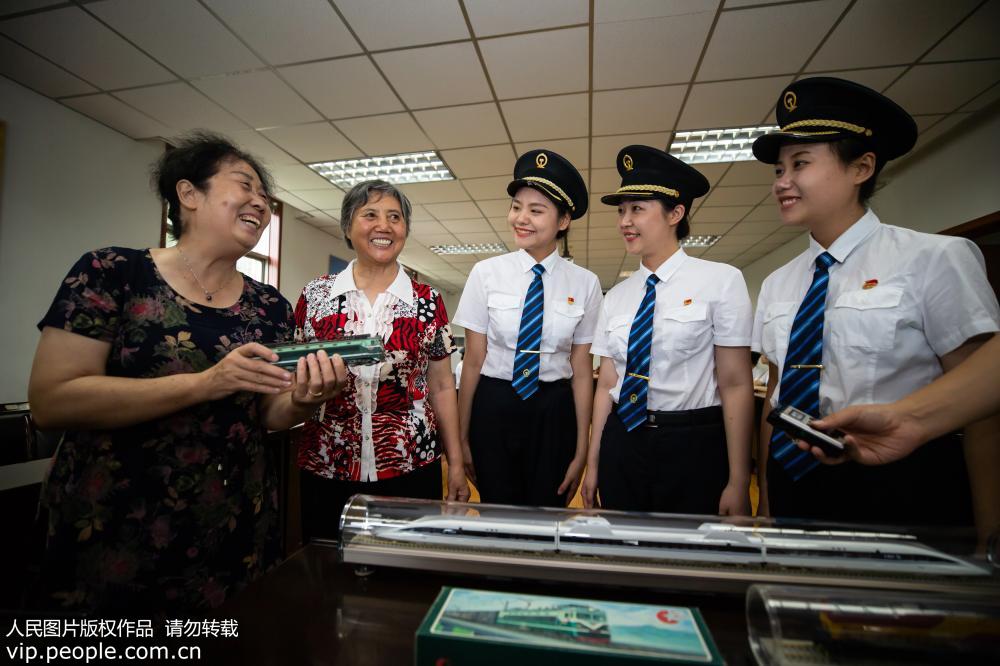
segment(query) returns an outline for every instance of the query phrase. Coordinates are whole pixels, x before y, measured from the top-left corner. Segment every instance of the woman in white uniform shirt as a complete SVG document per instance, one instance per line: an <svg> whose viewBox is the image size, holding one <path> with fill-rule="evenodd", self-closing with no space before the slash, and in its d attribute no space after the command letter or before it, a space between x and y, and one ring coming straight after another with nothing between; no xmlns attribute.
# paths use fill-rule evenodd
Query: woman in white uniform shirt
<svg viewBox="0 0 1000 666"><path fill-rule="evenodd" d="M758 139L753 146L757 159L776 166L773 191L783 223L801 225L810 231L810 248L764 280L758 301L753 343L772 363L765 411L778 404L791 404L817 417L853 404L892 402L933 380L965 358L1000 327L996 298L987 282L981 252L967 239L938 236L882 224L867 204L883 164L910 151L916 140L916 125L906 111L877 92L846 80L818 77L796 81L782 92L776 110L781 130ZM946 524L971 524L973 509L963 449L956 437L944 437L903 460L874 468L851 462L836 466L818 466L810 453L798 449L780 433L772 435L766 420L761 442L767 463L762 485L762 509L776 515L862 522ZM1000 509L1000 500L985 495L997 489L995 448L971 431L963 444L978 497L976 511L982 519ZM995 439L995 428L985 438Z"/></svg>
<svg viewBox="0 0 1000 666"><path fill-rule="evenodd" d="M508 216L518 251L478 262L472 269L453 321L466 328L466 348L460 392L461 429L468 475L474 480L483 502L564 507L575 495L585 464L593 394L592 363L589 351L602 296L598 276L558 256L558 242L568 231L571 220L585 215L589 198L583 179L570 162L550 150L533 150L521 156L514 167L514 179L506 189L513 198Z"/></svg>
<svg viewBox="0 0 1000 666"><path fill-rule="evenodd" d="M708 192L709 183L697 170L660 150L645 146L626 146L616 158L622 184L616 193L601 198L604 203L618 206L619 225L628 253L642 258L638 270L606 294L591 351L602 357L595 401L591 445L583 493L585 506L594 506L599 489L601 506L613 509L732 515L749 513L749 449L752 426L753 399L750 356L751 306L742 272L731 266L688 256L678 243L690 232L687 217L692 201Z"/></svg>

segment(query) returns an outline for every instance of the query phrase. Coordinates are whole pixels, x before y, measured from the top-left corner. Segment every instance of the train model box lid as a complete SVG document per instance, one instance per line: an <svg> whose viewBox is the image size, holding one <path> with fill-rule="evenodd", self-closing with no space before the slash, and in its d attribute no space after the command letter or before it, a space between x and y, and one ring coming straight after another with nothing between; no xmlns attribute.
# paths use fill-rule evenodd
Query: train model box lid
<svg viewBox="0 0 1000 666"><path fill-rule="evenodd" d="M716 665L724 663L698 610L693 608L648 605L444 587L416 632L416 666L507 666L511 664L522 666L569 664L576 666L659 663Z"/></svg>

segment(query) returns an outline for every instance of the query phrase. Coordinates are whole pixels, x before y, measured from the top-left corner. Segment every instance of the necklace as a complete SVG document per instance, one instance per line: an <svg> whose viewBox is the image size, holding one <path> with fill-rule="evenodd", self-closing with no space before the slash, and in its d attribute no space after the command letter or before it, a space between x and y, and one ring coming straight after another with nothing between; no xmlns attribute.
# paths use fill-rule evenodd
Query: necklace
<svg viewBox="0 0 1000 666"><path fill-rule="evenodd" d="M197 284L203 292L207 301L212 301L213 295L219 292L231 283L233 279L239 272L235 270L223 284L214 290L210 291L207 289L193 269L189 261L178 244L176 248L185 265Z"/></svg>

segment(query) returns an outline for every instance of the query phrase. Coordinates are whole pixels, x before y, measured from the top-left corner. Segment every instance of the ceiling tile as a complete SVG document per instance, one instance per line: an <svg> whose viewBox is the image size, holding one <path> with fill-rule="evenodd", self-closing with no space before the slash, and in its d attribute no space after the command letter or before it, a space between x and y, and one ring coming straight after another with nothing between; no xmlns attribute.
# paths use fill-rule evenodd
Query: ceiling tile
<svg viewBox="0 0 1000 666"><path fill-rule="evenodd" d="M1000 82L986 91L983 92L961 108L960 111L979 111L991 105L998 99L1000 99Z"/></svg>
<svg viewBox="0 0 1000 666"><path fill-rule="evenodd" d="M160 123L146 116L107 94L99 94L62 100L63 104L76 110L134 139L157 137L170 137L174 132Z"/></svg>
<svg viewBox="0 0 1000 666"><path fill-rule="evenodd" d="M328 58L361 52L361 48L335 12L328 0L298 0L280 3L269 0L202 0L257 52L272 65Z"/></svg>
<svg viewBox="0 0 1000 666"><path fill-rule="evenodd" d="M886 94L909 112L919 114L948 113L960 107L1000 80L1000 59L975 62L917 65L887 90Z"/></svg>
<svg viewBox="0 0 1000 666"><path fill-rule="evenodd" d="M516 157L509 144L495 146L447 150L441 152L442 156L457 178L470 178L508 174L512 172Z"/></svg>
<svg viewBox="0 0 1000 666"><path fill-rule="evenodd" d="M5 37L0 36L0 73L42 94L52 97L56 97L97 92L97 89L70 73L34 54Z"/></svg>
<svg viewBox="0 0 1000 666"><path fill-rule="evenodd" d="M598 134L609 134L629 132L648 132L673 129L677 114L684 97L687 86L679 85L616 91L594 92L593 97L593 133Z"/></svg>
<svg viewBox="0 0 1000 666"><path fill-rule="evenodd" d="M41 55L49 59L89 82L104 89L113 89L164 82L176 79L172 74L78 7L67 7L41 13L10 19L0 23L0 31Z"/></svg>
<svg viewBox="0 0 1000 666"><path fill-rule="evenodd" d="M236 132L230 132L229 136L243 149L249 152L255 157L263 161L268 168L280 165L291 165L300 163L296 159L276 146L266 138L253 129Z"/></svg>
<svg viewBox="0 0 1000 666"><path fill-rule="evenodd" d="M594 41L594 89L601 89L656 85L686 82L691 79L716 12L711 10L664 18L657 18L599 24L595 26Z"/></svg>
<svg viewBox="0 0 1000 666"><path fill-rule="evenodd" d="M313 207L307 202L299 198L290 192L285 191L276 192L276 198L288 205L293 207L298 210L303 212L307 212L311 211Z"/></svg>
<svg viewBox="0 0 1000 666"><path fill-rule="evenodd" d="M801 68L847 5L847 0L825 0L821 2L810 2L723 12L712 34L712 38L698 71L698 80L702 81L793 73ZM774 35L781 35L781 48L774 48Z"/></svg>
<svg viewBox="0 0 1000 666"><path fill-rule="evenodd" d="M771 190L770 186L758 185L754 186L715 187L704 201L705 206L754 206L770 196ZM749 211L743 210L744 215Z"/></svg>
<svg viewBox="0 0 1000 666"><path fill-rule="evenodd" d="M340 120L334 123L346 136L369 155L386 155L432 149L434 147L409 114L405 113Z"/></svg>
<svg viewBox="0 0 1000 666"><path fill-rule="evenodd" d="M342 213L341 209L337 208L338 209L327 209L322 211L325 215L334 220L339 224L339 220Z"/></svg>
<svg viewBox="0 0 1000 666"><path fill-rule="evenodd" d="M703 174L713 187L717 183L731 163L700 163L693 165L696 169L696 170Z"/></svg>
<svg viewBox="0 0 1000 666"><path fill-rule="evenodd" d="M328 61L279 68L280 75L328 118L335 119L392 112L402 110L403 106L367 56L361 56Z"/></svg>
<svg viewBox="0 0 1000 666"><path fill-rule="evenodd" d="M360 39L370 51L384 50L407 46L465 39L471 38L457 0L421 0L417 2L400 2L396 0L337 0L336 5Z"/></svg>
<svg viewBox="0 0 1000 666"><path fill-rule="evenodd" d="M858 0L808 65L810 70L823 70L905 64L916 60L975 6L976 0L953 0L945 3L935 0ZM887 40L887 33L893 36Z"/></svg>
<svg viewBox="0 0 1000 666"><path fill-rule="evenodd" d="M594 136L591 141L591 168L608 167L615 167L615 161L618 153L624 146L638 144L652 146L661 149L665 148L670 137L670 133L651 133L605 136Z"/></svg>
<svg viewBox="0 0 1000 666"><path fill-rule="evenodd" d="M527 141L545 139L586 136L589 131L589 121L588 114L589 102L587 94L572 94L501 102L501 107L514 141Z"/></svg>
<svg viewBox="0 0 1000 666"><path fill-rule="evenodd" d="M719 5L718 0L630 0L626 2L619 0L596 0L594 14L596 23L604 23L684 15L695 12L703 12L714 11Z"/></svg>
<svg viewBox="0 0 1000 666"><path fill-rule="evenodd" d="M437 148L450 148L496 144L508 141L508 136L495 103L486 103L476 105L449 107L413 112L417 121Z"/></svg>
<svg viewBox="0 0 1000 666"><path fill-rule="evenodd" d="M993 58L1000 57L1000 42L997 38L997 26L1000 26L1000 0L990 0L977 11L928 54L924 61L953 60L979 58Z"/></svg>
<svg viewBox="0 0 1000 666"><path fill-rule="evenodd" d="M588 216L588 221L590 228L607 227L616 227L618 223L618 217L615 207L609 206L602 203L596 209L592 204Z"/></svg>
<svg viewBox="0 0 1000 666"><path fill-rule="evenodd" d="M437 235L449 233L441 223L436 221L420 221L422 222L413 221L411 225L412 232L422 237L425 235Z"/></svg>
<svg viewBox="0 0 1000 666"><path fill-rule="evenodd" d="M531 150L543 148L561 155L572 163L579 171L589 169L588 158L589 141L585 138L577 139L551 140L540 142L528 142L515 144L515 148L519 156Z"/></svg>
<svg viewBox="0 0 1000 666"><path fill-rule="evenodd" d="M332 186L314 190L296 190L292 193L310 204L315 208L322 209L339 210L342 204L345 193L341 190Z"/></svg>
<svg viewBox="0 0 1000 666"><path fill-rule="evenodd" d="M430 215L422 205L411 203L411 220L414 222L422 221L433 222L434 218Z"/></svg>
<svg viewBox="0 0 1000 666"><path fill-rule="evenodd" d="M481 233L494 232L490 224L482 219L452 219L442 222L443 226L450 232L455 234L462 233Z"/></svg>
<svg viewBox="0 0 1000 666"><path fill-rule="evenodd" d="M735 226L733 222L698 222L692 219L691 226L691 235L721 235L726 233Z"/></svg>
<svg viewBox="0 0 1000 666"><path fill-rule="evenodd" d="M410 184L402 185L401 189L413 203L423 204L458 201L468 201L469 197L458 180Z"/></svg>
<svg viewBox="0 0 1000 666"><path fill-rule="evenodd" d="M469 201L467 202L455 202L447 203L425 204L427 211L439 221L446 220L464 220L478 218L482 218L482 214L474 202ZM486 224L486 222L483 218L481 223Z"/></svg>
<svg viewBox="0 0 1000 666"><path fill-rule="evenodd" d="M511 206L511 200L508 196L502 199L481 200L476 202L482 214L488 218L494 219L499 218L505 218Z"/></svg>
<svg viewBox="0 0 1000 666"><path fill-rule="evenodd" d="M282 148L304 162L310 163L362 157L361 152L327 122L314 123L262 130L261 133Z"/></svg>
<svg viewBox="0 0 1000 666"><path fill-rule="evenodd" d="M469 194L475 199L490 199L507 196L506 188L512 178L509 174L502 176L497 176L463 180L462 182Z"/></svg>
<svg viewBox="0 0 1000 666"><path fill-rule="evenodd" d="M481 64L472 43L461 43L377 54L373 56L393 87L408 106L413 109L489 101L492 97Z"/></svg>
<svg viewBox="0 0 1000 666"><path fill-rule="evenodd" d="M694 84L678 124L678 130L688 130L745 126L758 124L773 106L781 90L792 80L792 76Z"/></svg>
<svg viewBox="0 0 1000 666"><path fill-rule="evenodd" d="M307 167L298 165L290 166L275 166L271 170L279 188L287 190L301 190L320 189L331 186L328 181Z"/></svg>
<svg viewBox="0 0 1000 666"><path fill-rule="evenodd" d="M489 221L490 224L493 229L501 233L509 233L510 225L506 217L501 217L499 218L490 218Z"/></svg>
<svg viewBox="0 0 1000 666"><path fill-rule="evenodd" d="M418 240L425 243L429 246L432 245L449 244L457 242L454 235L449 232L445 232L440 234L420 234Z"/></svg>
<svg viewBox="0 0 1000 666"><path fill-rule="evenodd" d="M186 83L179 82L121 91L114 95L128 104L161 121L166 125L178 130L185 131L201 128L224 133L248 129L246 124L222 108Z"/></svg>
<svg viewBox="0 0 1000 666"><path fill-rule="evenodd" d="M745 222L769 221L780 222L780 215L773 198L769 198L753 209L744 219Z"/></svg>
<svg viewBox="0 0 1000 666"><path fill-rule="evenodd" d="M108 0L89 4L85 7L140 48L183 77L191 78L258 68L265 65L203 6L194 0L146 0L142 2L131 0Z"/></svg>
<svg viewBox="0 0 1000 666"><path fill-rule="evenodd" d="M478 233L455 233L458 240L463 243L474 244L491 243L502 242L495 231L491 229L489 231Z"/></svg>
<svg viewBox="0 0 1000 666"><path fill-rule="evenodd" d="M771 185L774 180L774 166L754 161L733 162L722 180L719 184L723 186L752 185Z"/></svg>
<svg viewBox="0 0 1000 666"><path fill-rule="evenodd" d="M310 107L290 88L273 73L269 71L260 71L199 80L192 83L223 106L256 128L272 127L321 120L320 116Z"/></svg>
<svg viewBox="0 0 1000 666"><path fill-rule="evenodd" d="M621 234L617 228L613 227L601 227L588 230L587 238L590 240L604 240L611 239L621 241Z"/></svg>
<svg viewBox="0 0 1000 666"><path fill-rule="evenodd" d="M726 205L720 206L706 206L700 206L691 219L692 223L708 223L723 222L734 223L739 221L749 213L753 206L730 206Z"/></svg>
<svg viewBox="0 0 1000 666"><path fill-rule="evenodd" d="M505 0L501 3L494 0L465 0L465 5L475 34L480 37L531 30L536 30L574 24L587 23L589 19L589 0L547 0L541 3L536 0Z"/></svg>
<svg viewBox="0 0 1000 666"><path fill-rule="evenodd" d="M738 235L752 234L750 235L762 235L767 236L783 227L782 223L774 221L757 222L749 221L744 221L735 225L728 233Z"/></svg>
<svg viewBox="0 0 1000 666"><path fill-rule="evenodd" d="M945 114L936 114L932 115L913 115L913 118L917 125L918 133L921 133L928 129L940 120L945 117Z"/></svg>
<svg viewBox="0 0 1000 666"><path fill-rule="evenodd" d="M603 169L594 169L591 171L590 184L590 192L595 194L600 193L608 193L615 192L621 183L621 178L616 168L605 168Z"/></svg>
<svg viewBox="0 0 1000 666"><path fill-rule="evenodd" d="M882 67L877 68L824 72L811 71L796 78L804 78L819 75L846 79L861 84L878 91L883 91L905 71L906 67Z"/></svg>
<svg viewBox="0 0 1000 666"><path fill-rule="evenodd" d="M964 122L974 114L968 113L954 113L947 116L919 136L914 149L915 152L921 149L926 145L934 141Z"/></svg>
<svg viewBox="0 0 1000 666"><path fill-rule="evenodd" d="M498 98L505 99L581 91L588 89L588 28L573 28L499 38L480 40L479 45Z"/></svg>
<svg viewBox="0 0 1000 666"><path fill-rule="evenodd" d="M64 0L5 0L0 10L0 16L38 9L58 4L64 4Z"/></svg>

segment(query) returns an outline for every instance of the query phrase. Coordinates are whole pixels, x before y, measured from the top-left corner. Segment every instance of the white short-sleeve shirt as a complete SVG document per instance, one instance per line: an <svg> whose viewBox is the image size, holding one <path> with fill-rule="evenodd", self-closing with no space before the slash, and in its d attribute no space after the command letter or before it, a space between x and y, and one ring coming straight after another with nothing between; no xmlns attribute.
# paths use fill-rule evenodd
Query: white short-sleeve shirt
<svg viewBox="0 0 1000 666"><path fill-rule="evenodd" d="M752 309L743 274L735 267L690 256L680 249L654 271L661 280L656 286L649 387L647 408L656 411L672 411L698 409L720 404L714 356L716 346L732 347L749 346L751 341ZM618 401L627 361L628 338L633 320L646 291L646 281L652 271L641 265L630 277L610 290L605 298L591 350L594 354L613 359L618 376L618 382L610 393L613 400Z"/></svg>
<svg viewBox="0 0 1000 666"><path fill-rule="evenodd" d="M452 322L458 325L487 336L487 353L482 370L483 375L511 381L522 310L528 288L534 277L533 266L537 263L524 249L514 252L481 261L472 268ZM602 298L599 280L595 274L562 258L554 252L540 262L545 268L542 278L544 290L544 310L541 342L540 381L549 382L572 377L570 354L573 344L587 344L592 341Z"/></svg>
<svg viewBox="0 0 1000 666"><path fill-rule="evenodd" d="M762 352L779 368L779 383L771 398L772 404L778 404L781 376L793 319L812 281L816 256L827 250L838 262L830 267L825 315L820 392L820 414L827 414L853 404L894 402L927 384L942 374L939 359L975 336L1000 330L997 300L987 280L982 254L972 242L963 238L928 234L881 223L870 209L826 250L812 238L809 249L764 279L758 300L753 335L753 350Z"/></svg>

